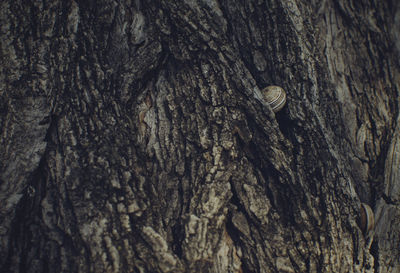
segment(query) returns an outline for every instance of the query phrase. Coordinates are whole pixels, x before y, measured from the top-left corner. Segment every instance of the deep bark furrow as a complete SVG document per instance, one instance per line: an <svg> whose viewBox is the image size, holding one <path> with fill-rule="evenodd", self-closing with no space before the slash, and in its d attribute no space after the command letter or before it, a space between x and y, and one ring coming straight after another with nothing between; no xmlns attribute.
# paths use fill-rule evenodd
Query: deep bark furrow
<svg viewBox="0 0 400 273"><path fill-rule="evenodd" d="M0 270L7 272L386 272L399 270L399 211L399 65L400 47L397 43L400 8L394 1L322 1L243 1L123 1L103 0L99 1L3 1L1 5L0 127ZM267 85L280 85L287 91L287 105L278 113L274 113L260 91ZM361 202L370 204L375 214L374 240L359 227Z"/></svg>

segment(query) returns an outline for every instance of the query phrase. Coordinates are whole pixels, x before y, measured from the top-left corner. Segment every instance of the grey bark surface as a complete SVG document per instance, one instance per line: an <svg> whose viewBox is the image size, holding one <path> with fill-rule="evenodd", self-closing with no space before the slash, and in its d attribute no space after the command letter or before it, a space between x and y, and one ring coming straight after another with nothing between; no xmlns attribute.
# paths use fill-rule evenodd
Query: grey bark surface
<svg viewBox="0 0 400 273"><path fill-rule="evenodd" d="M399 106L400 6L394 1L364 0L360 1L328 0L323 1L275 0L228 1L224 0L142 1L39 1L5 0L0 3L1 44L0 75L0 272L400 272L400 123ZM275 115L259 91L267 85L278 85L286 89L288 100L284 109ZM374 212L376 224L373 236L367 237L359 227L360 203L370 204Z"/></svg>

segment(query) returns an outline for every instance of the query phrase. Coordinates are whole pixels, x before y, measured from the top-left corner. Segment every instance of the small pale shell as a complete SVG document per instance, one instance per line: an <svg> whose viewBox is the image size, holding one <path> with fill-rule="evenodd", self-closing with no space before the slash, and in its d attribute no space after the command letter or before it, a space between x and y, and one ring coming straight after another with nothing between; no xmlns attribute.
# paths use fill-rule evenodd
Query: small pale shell
<svg viewBox="0 0 400 273"><path fill-rule="evenodd" d="M263 95L265 100L270 106L275 113L276 113L281 110L284 106L286 102L286 92L281 87L277 86L268 86L262 90Z"/></svg>
<svg viewBox="0 0 400 273"><path fill-rule="evenodd" d="M375 225L374 214L370 206L364 203L361 203L360 214L360 224L361 228L365 235L366 235L373 229Z"/></svg>

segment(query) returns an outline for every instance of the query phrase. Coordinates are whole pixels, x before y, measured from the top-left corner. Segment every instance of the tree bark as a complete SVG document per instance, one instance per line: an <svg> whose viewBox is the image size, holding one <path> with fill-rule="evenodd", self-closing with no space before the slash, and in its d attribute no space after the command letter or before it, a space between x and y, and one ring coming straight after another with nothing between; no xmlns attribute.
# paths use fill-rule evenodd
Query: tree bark
<svg viewBox="0 0 400 273"><path fill-rule="evenodd" d="M6 272L400 272L400 120L399 109L400 5L393 1L364 0L360 1L328 0L321 1L279 0L228 1L224 0L143 1L139 0L65 1L41 1L3 0L0 5L1 34L0 111L0 271ZM275 114L259 92L267 85L279 85L287 91L287 106ZM371 206L375 215L375 228L366 235L359 224L361 202Z"/></svg>

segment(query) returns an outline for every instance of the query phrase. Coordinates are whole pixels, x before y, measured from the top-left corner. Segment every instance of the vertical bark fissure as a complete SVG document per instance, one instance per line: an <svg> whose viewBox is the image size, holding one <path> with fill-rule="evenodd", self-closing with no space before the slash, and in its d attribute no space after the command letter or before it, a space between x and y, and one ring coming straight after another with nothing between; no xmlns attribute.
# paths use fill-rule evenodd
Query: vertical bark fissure
<svg viewBox="0 0 400 273"><path fill-rule="evenodd" d="M389 253L398 251L395 245L399 199L398 170L400 142L398 120L399 68L396 60L395 26L400 13L390 10L390 4L373 1L324 1L321 9L316 2L270 0L237 2L211 0L159 1L152 2L103 0L99 1L43 2L4 1L1 5L2 40L0 78L0 126L0 269L18 272L302 272L367 272L396 270L400 265ZM377 225L372 249L365 248L365 239L357 223L359 202L368 203L375 211ZM278 113L273 113L259 92L265 85L281 85L287 92L287 105Z"/></svg>

